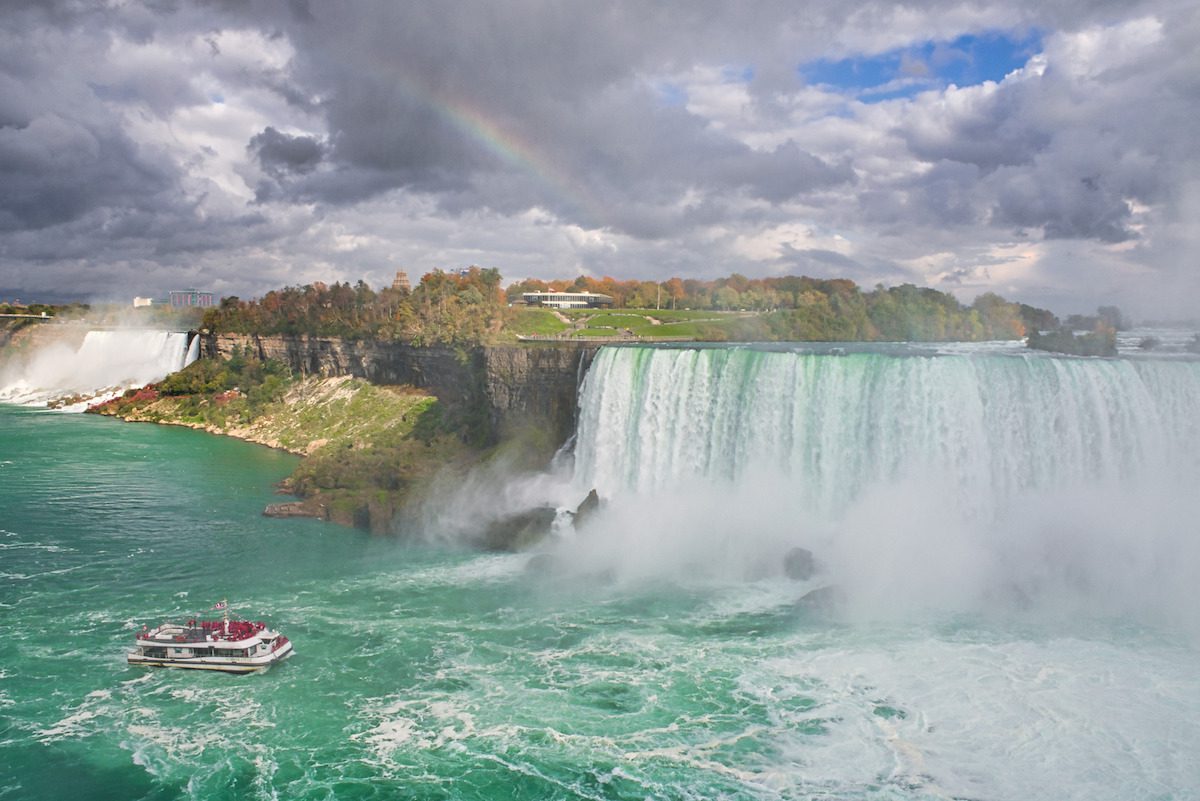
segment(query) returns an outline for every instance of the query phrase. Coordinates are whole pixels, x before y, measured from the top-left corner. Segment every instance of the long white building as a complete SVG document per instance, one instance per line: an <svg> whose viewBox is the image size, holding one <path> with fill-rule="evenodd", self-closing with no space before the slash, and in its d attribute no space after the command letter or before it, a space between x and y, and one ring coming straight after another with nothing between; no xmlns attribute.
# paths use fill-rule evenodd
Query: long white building
<svg viewBox="0 0 1200 801"><path fill-rule="evenodd" d="M594 308L612 306L613 298L604 294L580 292L548 292L528 292L522 294L523 301L529 306L543 306L563 309L570 308Z"/></svg>

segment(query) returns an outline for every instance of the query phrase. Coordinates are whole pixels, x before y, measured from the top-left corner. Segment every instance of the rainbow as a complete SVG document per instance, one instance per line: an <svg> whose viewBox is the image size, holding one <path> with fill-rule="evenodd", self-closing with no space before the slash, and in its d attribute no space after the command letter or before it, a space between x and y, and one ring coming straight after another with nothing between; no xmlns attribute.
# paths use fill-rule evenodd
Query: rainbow
<svg viewBox="0 0 1200 801"><path fill-rule="evenodd" d="M587 187L561 168L530 142L507 127L503 126L479 109L463 102L437 97L427 92L413 91L414 98L428 105L446 122L507 165L534 177L562 203L579 215L583 223L597 225L604 217L602 205L595 201Z"/></svg>

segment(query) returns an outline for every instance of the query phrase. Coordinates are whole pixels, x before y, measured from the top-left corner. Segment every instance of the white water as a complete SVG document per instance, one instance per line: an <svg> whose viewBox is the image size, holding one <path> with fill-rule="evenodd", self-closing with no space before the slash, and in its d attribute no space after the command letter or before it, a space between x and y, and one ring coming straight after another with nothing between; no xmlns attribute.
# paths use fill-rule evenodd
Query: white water
<svg viewBox="0 0 1200 801"><path fill-rule="evenodd" d="M87 404L112 397L126 390L155 382L193 362L198 356L198 338L193 338L189 346L188 333L136 329L88 331L78 348L62 341L44 345L0 370L0 402L28 405L43 405L63 398L80 397L88 400L68 406L64 410L82 411Z"/></svg>
<svg viewBox="0 0 1200 801"><path fill-rule="evenodd" d="M578 563L627 577L744 577L778 574L781 555L795 545L812 549L824 564L827 578L848 592L848 608L870 615L907 615L919 610L966 611L1025 608L1057 614L1127 615L1200 631L1194 616L1200 604L1195 578L1200 572L1199 502L1193 490L1200 480L1200 362L1176 360L1106 360L1004 355L893 356L867 352L838 356L732 348L690 349L613 348L601 350L582 387L572 490L575 502L593 486L609 505L569 549Z"/></svg>

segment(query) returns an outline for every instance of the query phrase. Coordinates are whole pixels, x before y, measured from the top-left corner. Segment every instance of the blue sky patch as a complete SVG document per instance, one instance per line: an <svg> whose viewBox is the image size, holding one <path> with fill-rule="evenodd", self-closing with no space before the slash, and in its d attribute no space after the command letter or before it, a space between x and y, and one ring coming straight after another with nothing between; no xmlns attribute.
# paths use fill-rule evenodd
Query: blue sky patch
<svg viewBox="0 0 1200 801"><path fill-rule="evenodd" d="M727 83L748 83L752 81L755 75L755 70L753 66L727 66L722 69L722 78Z"/></svg>
<svg viewBox="0 0 1200 801"><path fill-rule="evenodd" d="M909 97L919 92L948 85L969 86L990 80L998 81L1011 71L1021 67L1041 49L1041 34L1033 31L1021 37L999 32L961 36L951 41L928 42L879 54L832 61L823 59L800 65L799 74L810 84L827 86L857 96L864 102L876 102L897 97Z"/></svg>
<svg viewBox="0 0 1200 801"><path fill-rule="evenodd" d="M686 90L680 85L675 83L662 81L652 84L653 88L662 104L669 107L682 107L686 105L688 98Z"/></svg>

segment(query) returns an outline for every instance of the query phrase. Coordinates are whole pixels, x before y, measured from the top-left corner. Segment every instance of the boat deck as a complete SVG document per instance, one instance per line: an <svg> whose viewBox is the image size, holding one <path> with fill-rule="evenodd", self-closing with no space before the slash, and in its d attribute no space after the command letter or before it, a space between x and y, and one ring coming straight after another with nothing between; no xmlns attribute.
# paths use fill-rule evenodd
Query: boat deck
<svg viewBox="0 0 1200 801"><path fill-rule="evenodd" d="M218 642L239 642L266 632L266 626L263 622L233 621L218 621L189 621L187 625L165 624L157 628L139 633L138 639L145 641L166 644Z"/></svg>

